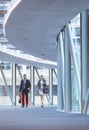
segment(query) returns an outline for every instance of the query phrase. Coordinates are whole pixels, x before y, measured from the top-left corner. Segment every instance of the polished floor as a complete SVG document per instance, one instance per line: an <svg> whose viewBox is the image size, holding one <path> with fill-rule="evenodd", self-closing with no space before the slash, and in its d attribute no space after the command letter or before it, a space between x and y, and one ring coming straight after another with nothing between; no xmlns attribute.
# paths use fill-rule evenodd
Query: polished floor
<svg viewBox="0 0 89 130"><path fill-rule="evenodd" d="M38 107L27 107L21 108L20 106L16 107L10 106L6 107L0 106L0 130L80 130L89 130L89 115L85 115L72 113L66 113L57 111L56 107L42 107L44 108Z"/></svg>

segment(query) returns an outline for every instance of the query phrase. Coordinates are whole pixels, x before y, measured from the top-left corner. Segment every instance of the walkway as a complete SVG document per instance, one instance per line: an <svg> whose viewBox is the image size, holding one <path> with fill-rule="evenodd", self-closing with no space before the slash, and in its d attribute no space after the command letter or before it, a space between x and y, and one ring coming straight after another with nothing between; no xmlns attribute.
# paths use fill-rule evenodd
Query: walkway
<svg viewBox="0 0 89 130"><path fill-rule="evenodd" d="M70 113L66 113L57 111L55 107L43 107L45 108L35 107L22 108L20 107L0 107L0 130L80 130L89 130L89 115L83 115Z"/></svg>

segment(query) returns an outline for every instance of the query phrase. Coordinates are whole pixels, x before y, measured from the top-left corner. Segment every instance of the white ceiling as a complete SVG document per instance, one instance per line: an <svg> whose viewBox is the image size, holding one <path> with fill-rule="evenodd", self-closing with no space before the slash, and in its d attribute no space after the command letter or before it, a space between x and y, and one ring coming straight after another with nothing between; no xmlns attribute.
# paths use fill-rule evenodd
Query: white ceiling
<svg viewBox="0 0 89 130"><path fill-rule="evenodd" d="M56 68L56 65L49 64L45 63L46 64L37 62L31 60L27 60L23 59L23 56L22 58L18 58L15 56L13 56L6 53L8 52L5 53L0 51L0 61L5 62L3 61L8 62L20 64L27 65L32 66L30 65L38 67L42 67L51 68L49 67L54 68Z"/></svg>
<svg viewBox="0 0 89 130"><path fill-rule="evenodd" d="M75 16L80 12L88 8L89 2L89 0L22 0L16 8L12 11L11 15L10 15L5 27L6 35L10 43L11 44L15 46L17 48L25 52L34 56L48 60L55 61L56 63L57 59L57 52L56 41L56 37L59 32L63 27L65 25ZM22 61L21 59L20 62Z"/></svg>

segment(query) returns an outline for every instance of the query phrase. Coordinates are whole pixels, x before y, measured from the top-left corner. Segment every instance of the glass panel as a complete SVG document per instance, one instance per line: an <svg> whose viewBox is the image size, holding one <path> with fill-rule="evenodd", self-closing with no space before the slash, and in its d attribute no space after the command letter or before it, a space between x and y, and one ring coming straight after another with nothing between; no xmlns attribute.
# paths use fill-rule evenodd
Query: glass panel
<svg viewBox="0 0 89 130"><path fill-rule="evenodd" d="M73 39L76 46L76 43L78 45L79 44L80 46L80 36L79 38L75 38Z"/></svg>
<svg viewBox="0 0 89 130"><path fill-rule="evenodd" d="M72 111L79 111L79 95L78 97L79 93L78 95L78 89L76 80L75 76L76 77L74 72L74 68L72 66L71 73L71 79L72 93Z"/></svg>
<svg viewBox="0 0 89 130"><path fill-rule="evenodd" d="M72 21L71 27L72 29L72 33L74 44L74 49L76 57L76 59L75 59L77 62L78 72L81 80L81 70L80 72L81 68L81 58L80 43L80 14L76 16ZM71 79L72 93L72 111L80 111L79 100L80 96L79 98L79 88L77 83L76 74L73 63L72 59L73 61L72 54L71 56Z"/></svg>
<svg viewBox="0 0 89 130"><path fill-rule="evenodd" d="M37 87L37 85L39 78L36 72L35 75L35 85L34 83L35 91L35 105L41 105L41 102L39 94ZM49 69L45 68L38 68L37 70L39 74L39 75L43 75L45 80L46 80L47 85L49 88ZM49 94L44 94L44 105L48 105L49 103Z"/></svg>
<svg viewBox="0 0 89 130"><path fill-rule="evenodd" d="M6 62L5 63L1 63L1 64L5 78L6 82L7 82L7 86L6 86L1 72L0 75L0 105L11 105L11 103L12 105L11 100L9 96L8 92L6 88L8 87L8 88L12 95L12 89L11 80L12 82L11 77L11 64Z"/></svg>
<svg viewBox="0 0 89 130"><path fill-rule="evenodd" d="M57 105L57 78L55 74L54 73L53 71L53 105ZM57 70L55 68L55 72L57 75Z"/></svg>
<svg viewBox="0 0 89 130"><path fill-rule="evenodd" d="M80 28L79 27L75 27L74 30L74 36L80 36Z"/></svg>

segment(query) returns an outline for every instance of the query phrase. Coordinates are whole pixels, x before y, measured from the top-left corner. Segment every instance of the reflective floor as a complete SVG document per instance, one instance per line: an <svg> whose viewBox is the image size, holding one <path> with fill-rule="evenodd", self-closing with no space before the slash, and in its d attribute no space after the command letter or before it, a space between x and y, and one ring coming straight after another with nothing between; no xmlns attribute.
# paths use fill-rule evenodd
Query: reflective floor
<svg viewBox="0 0 89 130"><path fill-rule="evenodd" d="M21 108L20 106L16 107L12 107L8 106L9 107L0 107L0 130L32 130L50 130L48 129L55 130L77 130L81 129L82 130L89 130L89 115L85 115L79 114L68 113L57 111L57 108L55 107L42 107L44 108L38 107L31 107L25 108L27 107Z"/></svg>

